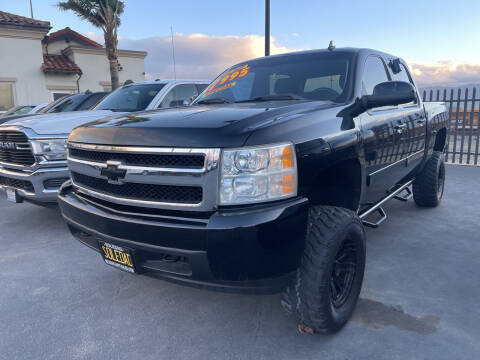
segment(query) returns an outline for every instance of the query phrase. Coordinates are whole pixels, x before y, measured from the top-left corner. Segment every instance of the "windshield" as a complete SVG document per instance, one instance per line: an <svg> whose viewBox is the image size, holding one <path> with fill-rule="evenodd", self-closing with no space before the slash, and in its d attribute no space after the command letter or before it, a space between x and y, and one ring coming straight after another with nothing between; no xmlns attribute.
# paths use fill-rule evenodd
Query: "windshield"
<svg viewBox="0 0 480 360"><path fill-rule="evenodd" d="M165 84L157 83L159 84L148 84L128 85L116 90L102 100L95 108L95 110L106 110L132 112L145 110L159 92L163 88Z"/></svg>
<svg viewBox="0 0 480 360"><path fill-rule="evenodd" d="M229 69L216 78L194 103L215 103L284 100L327 100L337 102L345 101L348 95L347 77L349 77L353 53L330 52L326 53L298 54L259 59L237 65Z"/></svg>
<svg viewBox="0 0 480 360"><path fill-rule="evenodd" d="M20 106L11 109L3 114L1 115L4 117L6 117L10 115L21 115L29 113L35 106Z"/></svg>

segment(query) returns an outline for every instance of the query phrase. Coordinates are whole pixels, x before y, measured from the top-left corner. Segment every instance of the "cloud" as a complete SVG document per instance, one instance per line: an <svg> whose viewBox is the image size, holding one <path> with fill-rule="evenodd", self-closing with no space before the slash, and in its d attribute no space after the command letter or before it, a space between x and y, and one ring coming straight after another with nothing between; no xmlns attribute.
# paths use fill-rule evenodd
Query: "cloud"
<svg viewBox="0 0 480 360"><path fill-rule="evenodd" d="M85 36L96 42L101 44L104 45L104 36L103 34L99 34L92 32L88 32L83 34ZM124 39L123 37L119 36L117 36L117 37L119 41Z"/></svg>
<svg viewBox="0 0 480 360"><path fill-rule="evenodd" d="M233 36L213 36L202 34L185 34L177 33L174 39L177 78L199 78L212 79L222 71L234 64L249 59L264 56L264 37L259 35ZM411 61L409 65L418 84L422 86L435 85L460 86L465 84L480 83L480 63L452 60L434 62L421 62ZM156 36L148 38L135 40L119 37L119 48L124 49L148 51L148 55L145 61L147 77L151 79L160 78L170 78L174 77L171 38L170 36ZM271 53L276 54L300 50L279 44L276 39L272 37ZM98 42L103 43L103 35L90 32L84 35Z"/></svg>
<svg viewBox="0 0 480 360"><path fill-rule="evenodd" d="M211 36L203 34L175 34L174 41L177 78L200 78L211 79L227 68L239 62L264 55L264 37L258 35L236 36ZM148 51L148 55L145 61L146 72L148 78L173 78L173 72L171 36L158 36L149 38L136 40L123 39L119 41L119 48L124 49ZM279 44L272 37L271 54L290 52L297 50Z"/></svg>
<svg viewBox="0 0 480 360"><path fill-rule="evenodd" d="M88 33L84 33L83 35L94 41L99 43L102 44L104 43L104 36L99 34L97 34L93 32L86 32Z"/></svg>
<svg viewBox="0 0 480 360"><path fill-rule="evenodd" d="M418 84L423 86L426 85L441 85L458 86L476 83L480 83L480 64L463 61L453 60L447 60L449 61L427 62L410 62L409 65L412 72Z"/></svg>

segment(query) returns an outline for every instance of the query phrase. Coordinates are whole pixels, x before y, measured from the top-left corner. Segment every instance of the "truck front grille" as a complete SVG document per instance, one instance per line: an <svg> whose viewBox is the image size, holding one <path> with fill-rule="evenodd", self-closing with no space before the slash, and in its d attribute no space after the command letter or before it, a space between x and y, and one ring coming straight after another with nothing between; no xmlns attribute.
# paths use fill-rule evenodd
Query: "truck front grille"
<svg viewBox="0 0 480 360"><path fill-rule="evenodd" d="M64 183L70 179L68 178L53 178L55 179L51 179L45 180L43 184L45 189L49 190L58 189Z"/></svg>
<svg viewBox="0 0 480 360"><path fill-rule="evenodd" d="M132 153L120 152L116 153L87 150L74 148L69 148L69 157L77 159L96 162L119 161L126 165L167 168L200 169L204 167L205 159L205 155L203 154L187 155L175 154L152 154Z"/></svg>
<svg viewBox="0 0 480 360"><path fill-rule="evenodd" d="M14 179L1 176L0 177L0 185L11 187L15 189L26 190L24 191L30 192L34 192L34 188L31 182L30 181Z"/></svg>
<svg viewBox="0 0 480 360"><path fill-rule="evenodd" d="M87 144L70 142L68 146L68 164L71 174L72 183L80 193L113 204L112 208L116 206L124 206L150 208L173 211L182 211L186 210L200 212L215 211L217 202L218 182L218 166L221 149L148 147L132 146L118 146Z"/></svg>
<svg viewBox="0 0 480 360"><path fill-rule="evenodd" d="M198 186L186 186L160 185L136 183L112 184L106 180L97 178L74 172L71 172L72 178L75 184L93 191L113 196L117 196L122 198L148 201L169 202L187 204L197 204L202 202L202 188Z"/></svg>
<svg viewBox="0 0 480 360"><path fill-rule="evenodd" d="M30 166L35 164L35 159L31 147L29 143L28 138L24 133L17 131L0 131L0 162L8 164Z"/></svg>

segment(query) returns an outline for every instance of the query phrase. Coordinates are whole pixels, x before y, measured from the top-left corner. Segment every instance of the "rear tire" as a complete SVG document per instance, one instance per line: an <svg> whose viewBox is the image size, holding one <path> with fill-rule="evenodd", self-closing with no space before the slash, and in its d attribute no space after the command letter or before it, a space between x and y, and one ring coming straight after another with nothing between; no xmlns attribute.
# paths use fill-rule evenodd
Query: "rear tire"
<svg viewBox="0 0 480 360"><path fill-rule="evenodd" d="M292 315L298 322L300 331L306 333L322 332L324 333L337 331L345 325L354 311L360 292L364 275L366 251L365 244L365 233L361 221L355 213L343 208L327 206L315 206L310 208L305 247L301 262L294 279L283 294L282 304L288 315Z"/></svg>
<svg viewBox="0 0 480 360"><path fill-rule="evenodd" d="M430 158L425 165L421 172L418 174L413 183L413 195L415 203L419 206L424 207L435 207L439 205L443 196L445 181L445 166L443 153L439 151L434 151Z"/></svg>

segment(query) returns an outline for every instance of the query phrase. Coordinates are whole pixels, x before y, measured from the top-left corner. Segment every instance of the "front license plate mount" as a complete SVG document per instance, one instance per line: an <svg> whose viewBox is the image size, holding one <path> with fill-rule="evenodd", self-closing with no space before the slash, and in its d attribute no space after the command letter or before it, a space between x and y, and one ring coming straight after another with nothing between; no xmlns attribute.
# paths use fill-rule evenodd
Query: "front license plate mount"
<svg viewBox="0 0 480 360"><path fill-rule="evenodd" d="M5 193L7 201L15 203L20 203L22 202L15 189L9 188L5 188Z"/></svg>
<svg viewBox="0 0 480 360"><path fill-rule="evenodd" d="M107 242L99 241L99 247L101 251L102 258L104 259L105 263L112 266L124 271L132 273L136 273L134 262L133 251L130 249L109 243Z"/></svg>

